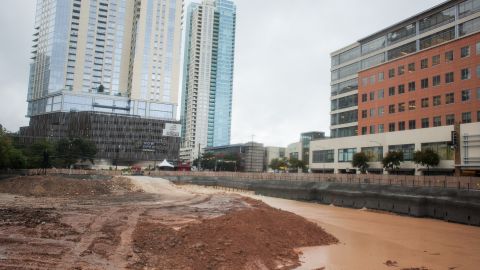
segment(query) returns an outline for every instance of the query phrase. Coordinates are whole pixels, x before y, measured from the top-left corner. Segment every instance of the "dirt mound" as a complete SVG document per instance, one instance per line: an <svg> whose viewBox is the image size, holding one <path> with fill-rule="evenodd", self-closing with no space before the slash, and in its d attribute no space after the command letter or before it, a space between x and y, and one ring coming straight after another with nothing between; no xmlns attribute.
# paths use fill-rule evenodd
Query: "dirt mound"
<svg viewBox="0 0 480 270"><path fill-rule="evenodd" d="M237 211L233 211L216 218L204 220L197 224L190 224L178 230L173 229L161 224L142 221L138 224L133 236L134 242L134 251L140 259L130 268L139 269L147 268L160 269L291 269L299 266L299 257L293 248L333 244L339 242L336 238L326 232L315 224L294 214L272 208L261 202L250 199L245 199L253 208Z"/></svg>
<svg viewBox="0 0 480 270"><path fill-rule="evenodd" d="M35 227L41 224L50 223L58 223L59 219L58 215L52 212L53 209L49 208L34 209L24 208L19 209L13 208L5 208L0 210L0 226L10 225L23 226L31 228Z"/></svg>
<svg viewBox="0 0 480 270"><path fill-rule="evenodd" d="M47 175L45 176L28 176L5 179L0 181L0 193L6 193L17 194L26 196L51 197L76 196L89 195L98 195L111 194L115 192L130 192L139 191L129 178L117 177L110 179L102 180L85 178L81 180L78 176L72 177L57 175Z"/></svg>

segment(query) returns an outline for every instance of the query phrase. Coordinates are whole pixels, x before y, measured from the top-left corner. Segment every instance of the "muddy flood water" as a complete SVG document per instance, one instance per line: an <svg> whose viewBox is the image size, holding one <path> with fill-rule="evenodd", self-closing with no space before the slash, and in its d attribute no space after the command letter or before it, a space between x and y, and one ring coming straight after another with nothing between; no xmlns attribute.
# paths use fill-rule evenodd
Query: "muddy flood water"
<svg viewBox="0 0 480 270"><path fill-rule="evenodd" d="M340 244L320 247L301 248L303 265L299 269L317 269L334 270L355 270L396 269L461 270L465 269L472 270L480 270L480 228L471 226L449 223L439 220L407 217L386 213L380 213L367 210L359 210L260 196L250 195L253 198L262 200L273 207L298 214L318 224L340 240ZM193 188L204 192L208 192L206 188Z"/></svg>

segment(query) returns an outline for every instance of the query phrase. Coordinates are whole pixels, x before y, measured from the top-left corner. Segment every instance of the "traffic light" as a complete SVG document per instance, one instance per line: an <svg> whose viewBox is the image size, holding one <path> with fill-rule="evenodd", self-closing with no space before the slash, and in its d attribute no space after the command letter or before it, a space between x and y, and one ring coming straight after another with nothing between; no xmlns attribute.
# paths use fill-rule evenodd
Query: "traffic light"
<svg viewBox="0 0 480 270"><path fill-rule="evenodd" d="M456 131L452 131L451 134L451 144L455 147L457 147L458 143L457 133Z"/></svg>

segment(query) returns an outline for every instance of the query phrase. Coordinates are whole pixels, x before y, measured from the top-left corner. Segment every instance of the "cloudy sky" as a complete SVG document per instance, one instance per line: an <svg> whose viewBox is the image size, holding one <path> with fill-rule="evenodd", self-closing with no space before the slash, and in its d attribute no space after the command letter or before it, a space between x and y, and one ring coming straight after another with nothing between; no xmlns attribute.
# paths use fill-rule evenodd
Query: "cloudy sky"
<svg viewBox="0 0 480 270"><path fill-rule="evenodd" d="M332 0L237 0L237 24L232 133L232 143L249 141L254 134L255 140L268 145L283 146L298 140L301 132L316 130L329 132L330 62L329 53L350 44L357 40L439 3L444 0ZM28 68L34 22L35 4L36 0L2 0L2 9L0 9L0 35L3 39L0 43L0 124L4 125L8 130L15 131L21 126L28 125L26 114L26 97L28 81Z"/></svg>

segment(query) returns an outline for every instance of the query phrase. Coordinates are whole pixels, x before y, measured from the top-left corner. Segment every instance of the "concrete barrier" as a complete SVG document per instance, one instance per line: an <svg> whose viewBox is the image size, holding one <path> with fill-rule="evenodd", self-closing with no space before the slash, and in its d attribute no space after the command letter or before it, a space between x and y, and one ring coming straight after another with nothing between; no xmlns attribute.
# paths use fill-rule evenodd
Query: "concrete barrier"
<svg viewBox="0 0 480 270"><path fill-rule="evenodd" d="M410 186L328 182L276 180L253 180L233 179L221 177L174 176L163 176L177 184L190 184L214 187L220 187L243 190L252 191L259 195L305 201L310 201L325 204L358 209L364 208L391 212L414 217L425 217L445 220L451 222L480 226L480 191L464 189L438 187Z"/></svg>

